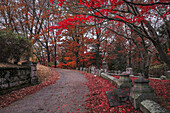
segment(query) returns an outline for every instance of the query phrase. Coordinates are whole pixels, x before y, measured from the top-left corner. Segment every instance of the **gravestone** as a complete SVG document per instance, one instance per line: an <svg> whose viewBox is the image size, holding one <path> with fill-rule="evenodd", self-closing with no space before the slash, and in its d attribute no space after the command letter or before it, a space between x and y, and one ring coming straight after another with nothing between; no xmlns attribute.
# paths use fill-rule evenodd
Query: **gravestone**
<svg viewBox="0 0 170 113"><path fill-rule="evenodd" d="M107 72L107 64L105 60L103 60L102 65L102 69L105 71L103 72Z"/></svg>
<svg viewBox="0 0 170 113"><path fill-rule="evenodd" d="M113 71L115 72L115 76L116 75L119 73L117 71Z"/></svg>
<svg viewBox="0 0 170 113"><path fill-rule="evenodd" d="M105 72L103 70L99 70L99 76L101 76L101 73Z"/></svg>
<svg viewBox="0 0 170 113"><path fill-rule="evenodd" d="M129 77L129 75L127 74L121 74L120 77L117 82L117 87L120 88L131 88L133 86L132 81Z"/></svg>
<svg viewBox="0 0 170 113"><path fill-rule="evenodd" d="M118 69L117 74L120 75L121 73L120 69L119 71Z"/></svg>
<svg viewBox="0 0 170 113"><path fill-rule="evenodd" d="M82 67L80 67L80 71L82 71Z"/></svg>
<svg viewBox="0 0 170 113"><path fill-rule="evenodd" d="M126 68L126 74L133 75L133 69L131 68Z"/></svg>
<svg viewBox="0 0 170 113"><path fill-rule="evenodd" d="M84 66L83 71L86 71L86 68Z"/></svg>
<svg viewBox="0 0 170 113"><path fill-rule="evenodd" d="M96 70L96 75L99 76L99 71L101 70L97 69Z"/></svg>
<svg viewBox="0 0 170 113"><path fill-rule="evenodd" d="M135 85L131 88L130 95L130 100L135 109L138 109L140 104L143 100L150 99L155 100L156 95L155 94L153 88L149 86L149 80L145 79L143 76L139 76L139 78L135 80L134 79Z"/></svg>

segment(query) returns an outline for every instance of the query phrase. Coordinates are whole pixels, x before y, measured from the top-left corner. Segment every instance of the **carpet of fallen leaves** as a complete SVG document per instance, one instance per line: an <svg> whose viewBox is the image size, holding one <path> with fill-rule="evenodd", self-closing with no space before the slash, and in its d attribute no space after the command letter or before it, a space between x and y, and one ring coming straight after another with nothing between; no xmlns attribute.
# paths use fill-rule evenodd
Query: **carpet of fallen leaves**
<svg viewBox="0 0 170 113"><path fill-rule="evenodd" d="M150 83L149 81L149 85L153 88L156 95L156 101L163 107L170 111L170 80L165 80L153 79L149 79ZM136 77L129 77L133 80L132 81L134 85L134 80L138 78ZM119 76L112 76L119 79L121 77Z"/></svg>
<svg viewBox="0 0 170 113"><path fill-rule="evenodd" d="M23 88L19 90L13 91L8 94L0 96L0 108L4 107L9 105L17 100L21 99L27 95L29 95L36 92L37 91L38 91L44 87L48 86L49 85L54 84L56 81L57 80L59 79L59 73L58 73L55 71L51 70L51 75L47 75L50 77L47 78L46 76L46 79L40 83L40 84L28 87Z"/></svg>
<svg viewBox="0 0 170 113"><path fill-rule="evenodd" d="M37 67L38 79L40 83L42 82L52 74L52 71L49 67L38 64L37 63Z"/></svg>
<svg viewBox="0 0 170 113"><path fill-rule="evenodd" d="M86 109L90 112L88 113L141 113L141 111L139 110L135 110L134 107L129 104L127 105L118 106L110 108L109 105L108 100L106 95L106 91L112 91L115 86L108 81L104 79L97 76L91 75L92 74L82 72L85 76L88 81L86 85L87 85L90 91L90 93L88 96L87 94L88 98L86 101L86 106L85 104ZM126 102L129 103L129 102L130 101Z"/></svg>

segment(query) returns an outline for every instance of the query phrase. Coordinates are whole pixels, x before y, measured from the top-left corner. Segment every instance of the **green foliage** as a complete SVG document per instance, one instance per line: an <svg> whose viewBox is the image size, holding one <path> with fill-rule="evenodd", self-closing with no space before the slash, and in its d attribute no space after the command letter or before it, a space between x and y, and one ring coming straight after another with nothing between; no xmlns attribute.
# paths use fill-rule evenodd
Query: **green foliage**
<svg viewBox="0 0 170 113"><path fill-rule="evenodd" d="M10 31L0 31L0 54L1 52L0 58L0 62L8 62L13 59L16 64L20 59L21 57L24 58L29 58L27 57L31 56L31 44L27 38L26 40L26 38L14 33Z"/></svg>
<svg viewBox="0 0 170 113"><path fill-rule="evenodd" d="M150 66L149 73L155 77L161 77L159 76L164 75L164 72L168 70L168 66L165 64L160 64L158 65Z"/></svg>

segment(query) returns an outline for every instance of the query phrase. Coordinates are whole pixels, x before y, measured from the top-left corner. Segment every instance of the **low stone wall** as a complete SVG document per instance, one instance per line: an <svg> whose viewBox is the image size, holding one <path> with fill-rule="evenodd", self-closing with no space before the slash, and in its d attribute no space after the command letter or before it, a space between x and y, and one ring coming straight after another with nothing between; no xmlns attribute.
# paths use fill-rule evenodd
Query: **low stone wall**
<svg viewBox="0 0 170 113"><path fill-rule="evenodd" d="M23 66L19 66L17 67L0 67L0 95L4 94L13 90L19 89L23 87L27 86L31 84L31 67Z"/></svg>
<svg viewBox="0 0 170 113"><path fill-rule="evenodd" d="M118 80L118 79L107 74L103 72L102 72L100 76L105 79L106 79L112 83L113 84L117 86L118 82L117 84Z"/></svg>

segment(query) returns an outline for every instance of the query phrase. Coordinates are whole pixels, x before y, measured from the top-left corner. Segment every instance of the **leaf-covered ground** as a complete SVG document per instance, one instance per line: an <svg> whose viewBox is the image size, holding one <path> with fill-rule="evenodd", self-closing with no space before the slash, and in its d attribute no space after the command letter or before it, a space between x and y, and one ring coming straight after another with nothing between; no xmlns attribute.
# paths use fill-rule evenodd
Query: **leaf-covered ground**
<svg viewBox="0 0 170 113"><path fill-rule="evenodd" d="M88 96L87 94L88 98L86 101L86 106L85 104L86 109L90 112L88 113L141 113L141 111L139 110L135 110L134 107L129 104L130 105L125 105L109 108L108 100L106 94L105 90L106 91L112 91L115 86L108 81L104 79L97 76L91 75L92 74L81 72L85 75L86 79L88 79L87 85L90 91L90 93ZM129 103L129 101L126 102Z"/></svg>
<svg viewBox="0 0 170 113"><path fill-rule="evenodd" d="M149 79L150 83L149 81L149 85L153 88L156 95L157 95L156 99L159 104L163 107L170 111L170 80L165 80L153 79ZM133 81L138 78L134 77L130 77L132 80ZM112 76L115 77L119 79L121 77L119 76ZM133 83L134 85L134 82Z"/></svg>
<svg viewBox="0 0 170 113"><path fill-rule="evenodd" d="M13 91L5 95L0 96L0 108L7 106L16 101L20 99L21 99L27 95L29 95L36 92L37 91L38 91L44 87L48 86L49 85L54 84L56 81L57 80L59 79L59 74L55 71L54 71L47 67L40 65L38 65L37 68L39 79L41 83L37 85L23 88L19 90Z"/></svg>

